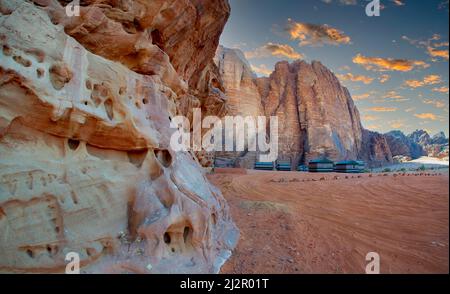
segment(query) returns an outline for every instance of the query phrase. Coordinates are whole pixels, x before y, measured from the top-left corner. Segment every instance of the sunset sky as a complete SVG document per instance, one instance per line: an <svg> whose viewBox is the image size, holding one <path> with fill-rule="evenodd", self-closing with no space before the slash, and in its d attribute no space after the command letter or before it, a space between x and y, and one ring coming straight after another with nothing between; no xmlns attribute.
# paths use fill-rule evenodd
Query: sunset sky
<svg viewBox="0 0 450 294"><path fill-rule="evenodd" d="M269 75L277 61L286 60L304 59L308 61L318 60L333 71L350 91L360 111L363 123L366 128L380 132L396 129L409 133L417 129L424 129L433 134L442 130L448 136L449 112L449 46L448 42L449 10L448 0L381 0L382 8L380 17L368 17L365 13L365 5L370 1L358 0L230 0L232 12L221 39L221 44L227 47L242 49L255 72L260 76Z"/></svg>

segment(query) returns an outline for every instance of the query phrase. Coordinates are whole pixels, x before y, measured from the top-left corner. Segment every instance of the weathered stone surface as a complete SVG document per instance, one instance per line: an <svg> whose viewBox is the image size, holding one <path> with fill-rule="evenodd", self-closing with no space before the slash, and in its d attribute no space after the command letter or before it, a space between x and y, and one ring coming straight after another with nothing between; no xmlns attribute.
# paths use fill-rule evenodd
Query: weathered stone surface
<svg viewBox="0 0 450 294"><path fill-rule="evenodd" d="M309 64L304 61L297 61L290 63L284 61L276 64L274 72L268 77L254 78L249 66L242 53L236 50L220 48L215 56L223 82L225 92L228 99L226 103L230 108L230 114L256 116L262 113L268 118L277 115L279 123L279 160L290 160L294 169L300 164L304 164L317 157L326 156L334 160L355 159L369 160L368 165L372 165L371 159L375 164L392 163L392 157L384 139L372 136L366 136L368 141L364 141L359 112L346 88L342 86L334 74L319 62L315 61ZM222 165L235 165L240 162L244 163L244 167L253 167L256 155L244 153L220 153ZM369 146L370 141L375 145Z"/></svg>
<svg viewBox="0 0 450 294"><path fill-rule="evenodd" d="M367 130L363 130L363 135L362 139L363 143L359 158L363 160L367 163L369 167L379 167L393 163L393 157L387 141L385 135L375 132Z"/></svg>
<svg viewBox="0 0 450 294"><path fill-rule="evenodd" d="M359 113L347 89L341 86L334 74L319 62L314 61L311 65L301 60L290 64L286 62L281 62L276 65L275 70L270 77L256 80L262 97L262 102L267 116L278 115L280 122L280 152L283 159L290 158L295 168L299 162L303 163L320 156L326 156L334 160L355 159L359 157L362 144L362 130Z"/></svg>
<svg viewBox="0 0 450 294"><path fill-rule="evenodd" d="M425 155L425 151L424 151L422 146L412 140L407 136L406 136L400 131L392 131L385 134L390 149L393 156L403 155L408 156L415 159L421 156Z"/></svg>
<svg viewBox="0 0 450 294"><path fill-rule="evenodd" d="M218 68L220 77L223 84L224 92L226 96L226 104L227 110L226 114L230 116L239 116L243 118L251 117L256 124L258 116L264 116L264 112L259 92L254 80L256 77L252 71L250 66L243 53L237 49L230 49L219 45L215 58L215 62ZM248 146L247 141L245 147L246 150L239 152L216 152L216 166L231 166L253 168L254 164L257 159L258 151L248 151ZM256 134L247 136L247 130L236 129L236 132L245 132L247 140L256 140Z"/></svg>
<svg viewBox="0 0 450 294"><path fill-rule="evenodd" d="M195 46L187 53L186 42L201 43L208 32L197 31L185 41L179 39L188 29L199 30L203 28L218 29L225 23L228 4L224 1L147 1L105 1L101 4L83 0L82 18L67 19L62 14L62 7L55 1L34 1L37 5L17 0L0 0L0 40L2 47L0 65L0 272L63 272L66 264L65 255L72 251L80 254L83 272L192 273L216 273L235 245L238 232L229 215L228 207L219 190L209 184L195 157L190 153L173 152L168 144L171 132L169 128L170 118L178 114L179 97L198 90L188 87L191 75L198 70L203 71L202 64L213 63ZM158 37L153 28L161 28L159 38L166 41L171 51L167 54L152 43L149 36ZM178 37L162 33L163 26L181 32ZM225 9L219 23L209 15ZM194 29L188 26L189 17L195 17ZM187 62L201 55L197 64ZM128 5L126 9L118 9L115 5ZM215 40L205 45L213 47Z"/></svg>
<svg viewBox="0 0 450 294"><path fill-rule="evenodd" d="M394 156L400 155L412 157L414 159L418 158L422 156L427 156L439 158L447 158L448 156L449 145L448 140L443 132L438 133L431 137L425 130L417 130L407 136L400 131L392 131L386 134L389 146Z"/></svg>

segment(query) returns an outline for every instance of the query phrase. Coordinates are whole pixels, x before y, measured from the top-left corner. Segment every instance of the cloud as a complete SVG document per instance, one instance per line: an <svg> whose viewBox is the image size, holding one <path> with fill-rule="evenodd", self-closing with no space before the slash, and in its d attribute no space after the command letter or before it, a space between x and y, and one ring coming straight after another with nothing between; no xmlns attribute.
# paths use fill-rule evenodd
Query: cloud
<svg viewBox="0 0 450 294"><path fill-rule="evenodd" d="M441 76L437 75L426 75L423 80L406 80L404 84L409 87L412 88L416 88L423 87L429 85L434 85L442 83L442 79Z"/></svg>
<svg viewBox="0 0 450 294"><path fill-rule="evenodd" d="M443 109L447 107L447 105L443 102L438 100L426 99L425 99L421 101L423 102L423 103L428 105L432 105L436 107L437 108Z"/></svg>
<svg viewBox="0 0 450 294"><path fill-rule="evenodd" d="M389 122L389 126L394 129L399 129L405 127L405 122L402 120L394 120Z"/></svg>
<svg viewBox="0 0 450 294"><path fill-rule="evenodd" d="M352 96L353 100L357 101L362 100L364 100L370 97L372 95L369 93L363 93L365 94L355 95Z"/></svg>
<svg viewBox="0 0 450 294"><path fill-rule="evenodd" d="M415 110L416 108L417 107L413 107L405 109L406 110L404 111L409 113Z"/></svg>
<svg viewBox="0 0 450 294"><path fill-rule="evenodd" d="M337 74L337 77L343 81L361 82L367 85L367 84L371 84L373 82L374 78L362 75L353 75L352 73L348 73L346 74Z"/></svg>
<svg viewBox="0 0 450 294"><path fill-rule="evenodd" d="M342 5L357 5L357 0L337 0L336 2L340 3ZM334 1L332 0L323 0L321 1L327 4L330 4Z"/></svg>
<svg viewBox="0 0 450 294"><path fill-rule="evenodd" d="M406 41L412 45L418 48L425 48L426 52L431 58L432 62L437 62L441 58L445 60L449 60L449 42L442 42L442 37L438 34L434 34L432 37L426 40L418 40L412 39L406 36L402 36L402 39Z"/></svg>
<svg viewBox="0 0 450 294"><path fill-rule="evenodd" d="M351 68L347 65L345 65L338 68L340 69L338 70L343 71L350 71Z"/></svg>
<svg viewBox="0 0 450 294"><path fill-rule="evenodd" d="M430 66L423 61L416 60L398 59L387 58L373 57L365 57L360 54L356 54L358 55L353 58L353 62L362 66L367 70L378 71L382 72L385 71L395 71L408 72L416 68L427 68Z"/></svg>
<svg viewBox="0 0 450 294"><path fill-rule="evenodd" d="M365 121L375 121L379 119L379 117L372 115L365 115L361 118Z"/></svg>
<svg viewBox="0 0 450 294"><path fill-rule="evenodd" d="M397 108L393 107L372 107L367 109L370 111L377 112L393 112L397 111Z"/></svg>
<svg viewBox="0 0 450 294"><path fill-rule="evenodd" d="M299 46L306 46L310 45L315 46L319 46L325 44L333 45L350 44L351 42L351 38L341 31L326 24L321 25L306 23L296 22L291 19L288 19L288 23L286 29L289 34L291 39L299 41Z"/></svg>
<svg viewBox="0 0 450 294"><path fill-rule="evenodd" d="M433 88L432 91L435 92L444 93L449 94L449 87L447 86L442 86L444 87Z"/></svg>
<svg viewBox="0 0 450 294"><path fill-rule="evenodd" d="M391 2L392 2L397 6L403 6L405 5L404 0L391 0Z"/></svg>
<svg viewBox="0 0 450 294"><path fill-rule="evenodd" d="M435 121L443 119L439 116L435 114L431 113L421 113L419 114L414 114L415 117L425 120L430 120Z"/></svg>
<svg viewBox="0 0 450 294"><path fill-rule="evenodd" d="M295 59L303 59L304 57L301 53L296 52L294 48L286 44L273 43L270 42L252 51L245 52L246 59L261 58L272 56L275 56L284 58Z"/></svg>
<svg viewBox="0 0 450 294"><path fill-rule="evenodd" d="M381 98L385 100L374 101L376 102L402 102L410 100L408 99L410 98L406 98L394 90L393 90L386 92Z"/></svg>
<svg viewBox="0 0 450 294"><path fill-rule="evenodd" d="M369 125L368 124L367 129L372 130L377 130L381 129L381 126L376 124L372 124L374 125Z"/></svg>
<svg viewBox="0 0 450 294"><path fill-rule="evenodd" d="M257 74L264 76L268 76L274 71L267 68L268 67L264 64L259 65L261 66L257 66L251 65L251 70Z"/></svg>
<svg viewBox="0 0 450 294"><path fill-rule="evenodd" d="M387 74L384 74L380 76L379 79L380 83L384 84L385 83L390 80L391 76Z"/></svg>

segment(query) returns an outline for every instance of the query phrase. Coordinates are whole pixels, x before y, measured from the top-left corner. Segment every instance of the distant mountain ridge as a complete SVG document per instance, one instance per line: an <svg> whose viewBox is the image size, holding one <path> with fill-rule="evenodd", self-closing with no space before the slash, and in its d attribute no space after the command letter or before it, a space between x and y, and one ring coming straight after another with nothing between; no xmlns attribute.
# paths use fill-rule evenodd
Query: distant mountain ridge
<svg viewBox="0 0 450 294"><path fill-rule="evenodd" d="M406 136L402 131L398 130L391 131L385 134L390 149L393 156L407 156L415 159L424 156L436 157L441 159L448 158L449 148L449 139L445 136L444 132L440 132L432 136L426 131L421 129L419 129Z"/></svg>

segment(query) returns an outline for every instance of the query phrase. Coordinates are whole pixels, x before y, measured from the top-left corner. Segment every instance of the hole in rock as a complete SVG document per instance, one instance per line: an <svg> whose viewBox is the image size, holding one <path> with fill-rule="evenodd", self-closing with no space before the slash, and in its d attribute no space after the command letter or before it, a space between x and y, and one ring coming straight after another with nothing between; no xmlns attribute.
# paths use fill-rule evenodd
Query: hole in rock
<svg viewBox="0 0 450 294"><path fill-rule="evenodd" d="M164 241L166 244L170 244L171 240L171 238L168 232L166 232L163 237Z"/></svg>
<svg viewBox="0 0 450 294"><path fill-rule="evenodd" d="M145 150L129 151L127 153L128 158L130 163L131 163L137 167L140 168L146 158L148 151L146 148Z"/></svg>
<svg viewBox="0 0 450 294"><path fill-rule="evenodd" d="M172 247L171 250L171 252L175 253L173 252L175 252L175 248Z"/></svg>
<svg viewBox="0 0 450 294"><path fill-rule="evenodd" d="M88 256L92 256L96 254L96 250L93 248L86 248L86 252Z"/></svg>
<svg viewBox="0 0 450 294"><path fill-rule="evenodd" d="M144 98L142 101L143 104L148 104L148 100Z"/></svg>
<svg viewBox="0 0 450 294"><path fill-rule="evenodd" d="M113 120L114 116L113 111L113 103L111 99L108 99L104 102L105 110L109 119L112 120Z"/></svg>
<svg viewBox="0 0 450 294"><path fill-rule="evenodd" d="M79 146L80 145L80 141L79 140L69 139L68 140L68 145L70 149L75 151Z"/></svg>
<svg viewBox="0 0 450 294"><path fill-rule="evenodd" d="M42 69L40 68L36 70L37 77L39 78L43 77L43 76L45 73L46 72Z"/></svg>
<svg viewBox="0 0 450 294"><path fill-rule="evenodd" d="M160 49L164 51L163 39L161 33L158 29L156 29L151 32L152 42L153 44L158 46Z"/></svg>
<svg viewBox="0 0 450 294"><path fill-rule="evenodd" d="M221 89L221 85L217 79L215 78L214 77L211 81L212 86L218 89Z"/></svg>
<svg viewBox="0 0 450 294"><path fill-rule="evenodd" d="M158 160L164 167L168 167L171 165L172 161L172 157L169 151L167 150L154 150L155 156Z"/></svg>
<svg viewBox="0 0 450 294"><path fill-rule="evenodd" d="M29 257L34 258L34 253L31 249L27 249L26 252Z"/></svg>
<svg viewBox="0 0 450 294"><path fill-rule="evenodd" d="M183 237L184 243L186 243L191 235L192 231L193 230L189 227L187 225L184 229L183 233Z"/></svg>
<svg viewBox="0 0 450 294"><path fill-rule="evenodd" d="M85 85L88 90L92 90L92 84L90 80L88 78L85 82Z"/></svg>
<svg viewBox="0 0 450 294"><path fill-rule="evenodd" d="M217 222L217 217L215 213L214 212L211 216L212 222L215 226Z"/></svg>

